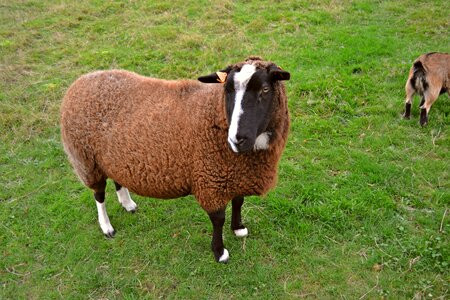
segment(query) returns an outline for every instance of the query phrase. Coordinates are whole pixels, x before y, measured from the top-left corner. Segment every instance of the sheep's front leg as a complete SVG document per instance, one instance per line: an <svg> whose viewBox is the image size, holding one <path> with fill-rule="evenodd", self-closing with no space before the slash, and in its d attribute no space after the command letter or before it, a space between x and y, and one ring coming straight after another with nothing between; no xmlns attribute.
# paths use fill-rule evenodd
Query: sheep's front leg
<svg viewBox="0 0 450 300"><path fill-rule="evenodd" d="M208 213L213 226L213 232L211 245L215 258L217 262L226 263L228 262L229 256L228 250L224 248L222 235L223 231L223 227L225 220L225 207L213 213Z"/></svg>
<svg viewBox="0 0 450 300"><path fill-rule="evenodd" d="M241 217L241 208L243 204L244 200L244 197L239 196L232 199L232 213L231 224L231 228L236 236L239 237L244 237L248 235L248 231L246 227L242 224Z"/></svg>
<svg viewBox="0 0 450 300"><path fill-rule="evenodd" d="M106 180L103 180L98 183L92 186L92 188L94 191L94 197L96 201L96 204L98 212L98 220L101 228L103 232L106 237L111 238L115 236L115 231L111 224L108 216L106 211L105 200L105 194Z"/></svg>

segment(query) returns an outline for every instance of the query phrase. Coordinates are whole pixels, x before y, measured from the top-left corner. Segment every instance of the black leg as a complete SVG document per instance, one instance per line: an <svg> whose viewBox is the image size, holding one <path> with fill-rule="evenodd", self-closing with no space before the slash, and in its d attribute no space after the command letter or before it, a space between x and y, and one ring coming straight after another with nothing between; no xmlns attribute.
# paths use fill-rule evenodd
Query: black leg
<svg viewBox="0 0 450 300"><path fill-rule="evenodd" d="M410 119L411 109L411 103L406 103L405 105L405 109L404 118L406 119Z"/></svg>
<svg viewBox="0 0 450 300"><path fill-rule="evenodd" d="M94 192L94 197L96 201L100 203L104 203L105 197L105 193L104 191L102 192Z"/></svg>
<svg viewBox="0 0 450 300"><path fill-rule="evenodd" d="M120 184L115 181L114 182L116 191L119 191L122 187Z"/></svg>
<svg viewBox="0 0 450 300"><path fill-rule="evenodd" d="M243 204L244 200L244 197L238 197L232 198L232 211L231 228L234 232L234 230L243 229L246 227L242 225L241 216L241 208Z"/></svg>
<svg viewBox="0 0 450 300"><path fill-rule="evenodd" d="M208 213L213 226L213 232L211 245L216 261L219 262L226 263L229 257L228 252L224 247L222 235L224 222L225 222L225 208L213 213Z"/></svg>
<svg viewBox="0 0 450 300"><path fill-rule="evenodd" d="M248 231L246 227L242 224L241 215L241 208L243 204L244 200L244 197L239 196L232 199L232 213L231 224L231 228L236 236L240 237L244 237L248 235Z"/></svg>
<svg viewBox="0 0 450 300"><path fill-rule="evenodd" d="M422 108L421 110L420 119L420 125L423 126L427 125L428 121L428 118L426 108Z"/></svg>
<svg viewBox="0 0 450 300"><path fill-rule="evenodd" d="M92 189L94 190L94 197L97 202L102 203L104 202L105 198L106 180L103 180L94 185L93 185Z"/></svg>

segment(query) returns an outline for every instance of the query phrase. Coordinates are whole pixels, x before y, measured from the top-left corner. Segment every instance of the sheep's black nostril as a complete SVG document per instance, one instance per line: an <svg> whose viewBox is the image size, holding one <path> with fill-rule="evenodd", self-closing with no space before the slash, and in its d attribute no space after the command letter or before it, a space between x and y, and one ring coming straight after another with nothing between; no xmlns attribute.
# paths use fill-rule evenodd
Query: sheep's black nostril
<svg viewBox="0 0 450 300"><path fill-rule="evenodd" d="M239 146L240 145L241 145L245 142L246 138L238 135L236 137L236 142L235 144Z"/></svg>

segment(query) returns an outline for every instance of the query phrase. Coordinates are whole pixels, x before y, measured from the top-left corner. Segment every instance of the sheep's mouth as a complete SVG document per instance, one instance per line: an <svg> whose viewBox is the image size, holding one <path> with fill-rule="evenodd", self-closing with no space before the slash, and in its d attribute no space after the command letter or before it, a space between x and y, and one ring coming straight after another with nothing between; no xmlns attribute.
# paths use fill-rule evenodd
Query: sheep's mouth
<svg viewBox="0 0 450 300"><path fill-rule="evenodd" d="M229 137L228 138L228 144L231 150L236 153L249 152L253 150L254 151L267 150L269 147L270 138L272 134L271 132L267 131L265 131L257 136L256 139L242 139L238 141L235 140Z"/></svg>
<svg viewBox="0 0 450 300"><path fill-rule="evenodd" d="M228 142L229 147L233 152L238 153L242 153L249 152L255 149L255 140L245 139L235 140L229 137L227 142Z"/></svg>

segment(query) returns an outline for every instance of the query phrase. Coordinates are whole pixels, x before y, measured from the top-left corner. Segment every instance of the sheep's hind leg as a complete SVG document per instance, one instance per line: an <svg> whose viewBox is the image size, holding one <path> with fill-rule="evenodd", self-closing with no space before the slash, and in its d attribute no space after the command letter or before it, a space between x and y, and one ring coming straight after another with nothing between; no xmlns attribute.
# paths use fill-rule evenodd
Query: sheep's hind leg
<svg viewBox="0 0 450 300"><path fill-rule="evenodd" d="M248 235L248 229L242 224L241 217L241 208L243 204L244 200L244 197L239 196L232 199L232 213L231 224L231 228L236 236L239 237L244 237Z"/></svg>
<svg viewBox="0 0 450 300"><path fill-rule="evenodd" d="M225 207L213 213L208 213L213 226L213 232L211 245L215 258L217 262L226 263L228 262L229 256L228 250L224 248L222 235L223 231L223 227L225 220Z"/></svg>
<svg viewBox="0 0 450 300"><path fill-rule="evenodd" d="M98 213L98 220L101 228L106 237L110 238L114 237L115 231L112 226L108 217L105 204L105 196L106 180L103 180L97 184L93 187L94 191L94 199L95 197Z"/></svg>
<svg viewBox="0 0 450 300"><path fill-rule="evenodd" d="M131 199L128 189L122 186L116 182L114 181L115 186L118 199L121 204L126 210L126 211L134 213L136 211L137 207L136 203Z"/></svg>

